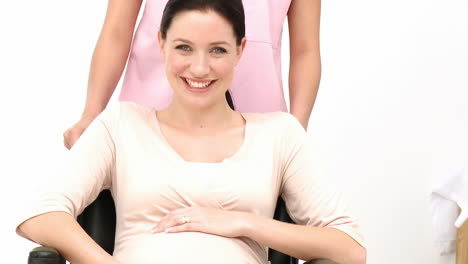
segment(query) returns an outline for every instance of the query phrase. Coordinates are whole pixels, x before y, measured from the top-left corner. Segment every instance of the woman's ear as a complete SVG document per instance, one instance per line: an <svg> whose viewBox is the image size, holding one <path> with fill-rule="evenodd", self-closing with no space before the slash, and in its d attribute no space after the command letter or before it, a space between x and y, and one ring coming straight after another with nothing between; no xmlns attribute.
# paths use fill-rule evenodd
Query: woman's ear
<svg viewBox="0 0 468 264"><path fill-rule="evenodd" d="M241 41L241 43L238 47L237 49L237 53L240 57L241 56L245 47L246 43L246 39L244 36Z"/></svg>
<svg viewBox="0 0 468 264"><path fill-rule="evenodd" d="M162 38L161 33L162 32L158 31L158 42L160 50L160 53L163 58L164 58L165 53L164 52L164 48L165 42Z"/></svg>
<svg viewBox="0 0 468 264"><path fill-rule="evenodd" d="M242 55L247 42L245 36L243 39L242 37L241 43L238 47L237 45L237 60L236 65L240 59Z"/></svg>

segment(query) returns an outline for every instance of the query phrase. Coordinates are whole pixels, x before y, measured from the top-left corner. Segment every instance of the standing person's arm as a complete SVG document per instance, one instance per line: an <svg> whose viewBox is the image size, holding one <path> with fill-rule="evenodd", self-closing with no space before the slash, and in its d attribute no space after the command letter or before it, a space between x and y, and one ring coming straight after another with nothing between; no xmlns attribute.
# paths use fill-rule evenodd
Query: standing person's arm
<svg viewBox="0 0 468 264"><path fill-rule="evenodd" d="M106 107L115 89L124 69L130 49L134 30L139 11L143 0L109 0L104 24L102 29L93 54L90 69L85 107L80 120L64 132L64 146L70 149L90 124Z"/></svg>
<svg viewBox="0 0 468 264"><path fill-rule="evenodd" d="M297 118L306 130L309 119L316 97L319 86L321 74L321 64L319 38L320 18L321 0L293 0L288 11L288 19L290 43L290 58L289 81L290 113Z"/></svg>

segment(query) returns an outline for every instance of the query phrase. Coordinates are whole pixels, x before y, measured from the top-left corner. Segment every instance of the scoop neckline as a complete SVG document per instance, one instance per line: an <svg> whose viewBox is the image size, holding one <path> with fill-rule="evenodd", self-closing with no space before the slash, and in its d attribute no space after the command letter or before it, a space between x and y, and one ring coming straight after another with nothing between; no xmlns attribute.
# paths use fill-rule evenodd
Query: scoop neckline
<svg viewBox="0 0 468 264"><path fill-rule="evenodd" d="M239 113L245 121L244 134L244 138L242 143L234 154L230 156L225 158L220 162L203 162L189 161L184 159L169 143L162 132L159 121L157 115L157 109L152 112L153 125L154 124L153 128L158 136L166 152L171 159L177 162L189 165L190 164L224 164L234 160L238 159L238 157L242 155L250 141L250 137L251 123L248 114L244 113Z"/></svg>

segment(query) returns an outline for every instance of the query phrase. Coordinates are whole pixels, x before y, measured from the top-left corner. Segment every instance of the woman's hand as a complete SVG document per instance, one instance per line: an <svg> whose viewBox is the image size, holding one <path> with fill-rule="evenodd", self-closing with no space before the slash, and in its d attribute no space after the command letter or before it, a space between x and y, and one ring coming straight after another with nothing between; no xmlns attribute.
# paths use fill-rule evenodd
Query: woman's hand
<svg viewBox="0 0 468 264"><path fill-rule="evenodd" d="M94 119L92 118L87 118L83 117L76 123L71 127L65 131L63 135L64 139L64 145L67 149L71 149L71 148L76 142L83 133L88 127Z"/></svg>
<svg viewBox="0 0 468 264"><path fill-rule="evenodd" d="M228 237L235 237L244 236L244 231L250 218L251 214L237 211L230 211L206 207L189 207L172 211L164 217L161 220L152 231L154 233L164 232L168 233L185 232L199 232Z"/></svg>

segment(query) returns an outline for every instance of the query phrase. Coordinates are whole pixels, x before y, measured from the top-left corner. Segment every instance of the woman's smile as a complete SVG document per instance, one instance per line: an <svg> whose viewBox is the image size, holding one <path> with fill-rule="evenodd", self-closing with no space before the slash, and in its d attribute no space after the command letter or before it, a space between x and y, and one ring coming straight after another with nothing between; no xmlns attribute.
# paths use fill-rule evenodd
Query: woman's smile
<svg viewBox="0 0 468 264"><path fill-rule="evenodd" d="M200 80L192 79L184 77L181 77L185 84L187 89L192 92L199 93L204 93L210 90L211 86L212 88L216 81L217 80Z"/></svg>

